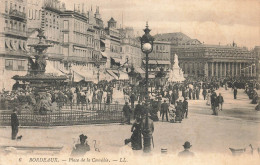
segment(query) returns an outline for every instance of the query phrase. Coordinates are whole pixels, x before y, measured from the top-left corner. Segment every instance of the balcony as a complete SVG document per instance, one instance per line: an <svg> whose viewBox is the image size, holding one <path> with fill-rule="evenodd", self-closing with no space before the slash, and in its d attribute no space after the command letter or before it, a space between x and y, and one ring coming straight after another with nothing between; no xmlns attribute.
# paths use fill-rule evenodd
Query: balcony
<svg viewBox="0 0 260 165"><path fill-rule="evenodd" d="M88 63L94 63L98 62L101 63L105 63L106 61L106 59L101 59L103 58L99 59L96 59L88 57L73 56L66 56L68 57L64 57L64 60L69 62L73 62Z"/></svg>
<svg viewBox="0 0 260 165"><path fill-rule="evenodd" d="M21 30L14 29L7 27L5 27L4 30L5 34L10 35L24 37L28 38L27 37L27 32L19 31Z"/></svg>
<svg viewBox="0 0 260 165"><path fill-rule="evenodd" d="M22 21L26 21L26 14L15 9L10 9L9 14L10 17L17 20Z"/></svg>

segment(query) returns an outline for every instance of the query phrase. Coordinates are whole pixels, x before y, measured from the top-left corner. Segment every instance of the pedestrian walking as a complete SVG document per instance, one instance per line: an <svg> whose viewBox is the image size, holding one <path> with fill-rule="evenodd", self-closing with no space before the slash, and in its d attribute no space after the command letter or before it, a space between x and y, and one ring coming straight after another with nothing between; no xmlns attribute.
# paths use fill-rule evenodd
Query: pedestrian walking
<svg viewBox="0 0 260 165"><path fill-rule="evenodd" d="M186 117L184 118L188 118L188 103L187 98L184 98L183 107L183 112L185 113L182 115Z"/></svg>
<svg viewBox="0 0 260 165"><path fill-rule="evenodd" d="M142 148L142 138L141 134L142 136L141 127L141 118L137 118L131 129L131 132L133 132L131 137L131 141L132 149L135 150L141 150Z"/></svg>
<svg viewBox="0 0 260 165"><path fill-rule="evenodd" d="M14 108L13 113L11 115L11 121L12 135L12 140L15 140L18 133L19 119L18 121L17 112L17 108Z"/></svg>
<svg viewBox="0 0 260 165"><path fill-rule="evenodd" d="M222 110L222 109L224 101L223 97L220 92L219 95L217 99L219 104L219 110L223 111Z"/></svg>
<svg viewBox="0 0 260 165"><path fill-rule="evenodd" d="M162 114L162 122L164 119L164 114L166 116L166 120L168 123L168 118L169 106L166 102L166 100L164 100L164 104L163 102L161 106Z"/></svg>
<svg viewBox="0 0 260 165"><path fill-rule="evenodd" d="M204 88L202 92L204 100L206 99L207 94L207 90Z"/></svg>
<svg viewBox="0 0 260 165"><path fill-rule="evenodd" d="M136 99L136 97L134 93L132 93L130 97L131 105L131 109L134 109L134 103Z"/></svg>
<svg viewBox="0 0 260 165"><path fill-rule="evenodd" d="M234 94L234 99L237 99L237 88L235 87L233 92Z"/></svg>
<svg viewBox="0 0 260 165"><path fill-rule="evenodd" d="M130 122L130 118L131 110L129 104L128 106L128 102L125 102L125 104L123 108L123 112L126 119L126 123L128 124L132 124Z"/></svg>
<svg viewBox="0 0 260 165"><path fill-rule="evenodd" d="M141 118L142 114L142 105L140 104L141 102L139 99L138 103L135 108L134 113L134 119Z"/></svg>

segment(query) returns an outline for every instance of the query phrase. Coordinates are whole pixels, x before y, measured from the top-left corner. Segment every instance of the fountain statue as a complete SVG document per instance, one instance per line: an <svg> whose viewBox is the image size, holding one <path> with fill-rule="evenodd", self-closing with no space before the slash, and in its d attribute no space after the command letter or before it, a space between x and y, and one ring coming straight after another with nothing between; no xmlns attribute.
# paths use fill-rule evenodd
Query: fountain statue
<svg viewBox="0 0 260 165"><path fill-rule="evenodd" d="M44 32L42 29L37 29L38 33L37 37L39 38L39 43L30 45L27 45L33 48L34 48L35 52L32 57L28 57L29 65L28 71L27 75L23 76L13 76L13 79L17 81L21 81L27 84L28 84L29 87L33 89L35 95L38 95L40 99L39 98L37 102L34 111L38 113L43 107L39 106L45 101L46 93L47 91L51 90L51 88L55 86L59 86L60 84L64 83L64 81L68 79L66 75L58 76L54 76L53 74L49 74L45 73L46 63L46 54L44 53L47 49L47 48L52 46L53 45L45 44L43 39L45 39ZM33 59L35 59L35 63L34 61Z"/></svg>
<svg viewBox="0 0 260 165"><path fill-rule="evenodd" d="M169 73L169 76L168 81L171 82L181 82L185 80L185 78L184 78L182 69L179 67L178 61L178 57L175 53L174 60L174 64L172 68Z"/></svg>

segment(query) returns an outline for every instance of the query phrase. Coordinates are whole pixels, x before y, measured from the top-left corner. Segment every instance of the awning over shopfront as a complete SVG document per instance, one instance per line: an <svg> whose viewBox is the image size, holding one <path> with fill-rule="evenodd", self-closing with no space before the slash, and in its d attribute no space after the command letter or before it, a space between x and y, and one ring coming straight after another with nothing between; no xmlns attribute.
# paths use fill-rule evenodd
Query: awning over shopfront
<svg viewBox="0 0 260 165"><path fill-rule="evenodd" d="M162 65L170 65L171 64L170 61L160 60L149 60L148 64L150 64L157 65L155 64ZM143 63L146 63L145 59L144 61L143 59Z"/></svg>
<svg viewBox="0 0 260 165"><path fill-rule="evenodd" d="M78 82L85 79L84 78L84 77L80 75L76 72L73 71L72 78L74 82Z"/></svg>
<svg viewBox="0 0 260 165"><path fill-rule="evenodd" d="M129 78L127 73L120 71L119 72L119 80L128 80Z"/></svg>
<svg viewBox="0 0 260 165"><path fill-rule="evenodd" d="M135 68L135 70L136 72L141 74L145 74L145 71L141 68Z"/></svg>
<svg viewBox="0 0 260 165"><path fill-rule="evenodd" d="M118 76L111 70L107 70L107 73L113 77L114 79L118 79Z"/></svg>
<svg viewBox="0 0 260 165"><path fill-rule="evenodd" d="M114 77L114 79L121 80L128 80L129 78L127 73L120 70L107 70L107 71L110 75Z"/></svg>
<svg viewBox="0 0 260 165"><path fill-rule="evenodd" d="M107 58L108 56L109 55L105 52L100 53L102 54L102 56Z"/></svg>
<svg viewBox="0 0 260 165"><path fill-rule="evenodd" d="M72 65L71 70L76 73L82 77L83 77L83 80L87 81L91 81L95 83L97 83L97 75L94 75L92 71L90 70L85 70L87 69L82 66L73 66Z"/></svg>
<svg viewBox="0 0 260 165"><path fill-rule="evenodd" d="M45 73L46 73L52 74L57 76L66 75L63 73L59 70L54 67L51 63L51 61L50 63L47 59L46 64L47 64L45 69L46 69Z"/></svg>
<svg viewBox="0 0 260 165"><path fill-rule="evenodd" d="M113 77L115 76L112 76L106 71L102 72L100 72L99 80L102 81L100 80L105 80L110 81L116 78Z"/></svg>

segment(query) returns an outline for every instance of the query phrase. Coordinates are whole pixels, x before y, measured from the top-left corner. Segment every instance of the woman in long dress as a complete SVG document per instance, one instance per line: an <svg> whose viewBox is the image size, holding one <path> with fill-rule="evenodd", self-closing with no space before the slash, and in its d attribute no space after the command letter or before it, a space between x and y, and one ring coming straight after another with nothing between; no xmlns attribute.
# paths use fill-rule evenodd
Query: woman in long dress
<svg viewBox="0 0 260 165"><path fill-rule="evenodd" d="M206 105L209 106L211 105L211 94L209 90L206 97L207 100Z"/></svg>
<svg viewBox="0 0 260 165"><path fill-rule="evenodd" d="M139 118L138 117L136 121L133 125L131 129L131 133L132 131L133 133L131 137L131 145L133 150L141 150L142 148L142 144L141 129L141 119Z"/></svg>

